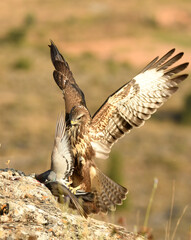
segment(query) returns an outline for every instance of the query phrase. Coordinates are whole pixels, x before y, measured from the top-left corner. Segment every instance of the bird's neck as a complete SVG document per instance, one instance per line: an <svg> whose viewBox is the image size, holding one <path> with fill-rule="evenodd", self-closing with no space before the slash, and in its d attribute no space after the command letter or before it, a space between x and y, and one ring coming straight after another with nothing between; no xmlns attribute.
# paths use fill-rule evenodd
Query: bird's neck
<svg viewBox="0 0 191 240"><path fill-rule="evenodd" d="M77 141L78 143L79 139L83 139L85 135L87 135L89 124L86 123L86 124L75 125L70 128L70 138L72 135L72 139L73 138L76 143Z"/></svg>

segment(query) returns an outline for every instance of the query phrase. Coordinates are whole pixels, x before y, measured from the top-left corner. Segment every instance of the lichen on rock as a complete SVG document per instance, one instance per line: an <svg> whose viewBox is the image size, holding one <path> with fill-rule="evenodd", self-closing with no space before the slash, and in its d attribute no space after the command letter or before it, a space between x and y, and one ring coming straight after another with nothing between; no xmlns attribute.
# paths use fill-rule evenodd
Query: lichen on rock
<svg viewBox="0 0 191 240"><path fill-rule="evenodd" d="M136 234L128 232L122 227L96 220L90 217L87 220L79 215L77 215L77 212L72 210L63 211L51 193L46 187L31 176L25 176L22 172L8 169L6 170L0 170L0 239L29 239L34 240L38 239L42 240L51 239L108 239L123 239L132 240L145 239Z"/></svg>

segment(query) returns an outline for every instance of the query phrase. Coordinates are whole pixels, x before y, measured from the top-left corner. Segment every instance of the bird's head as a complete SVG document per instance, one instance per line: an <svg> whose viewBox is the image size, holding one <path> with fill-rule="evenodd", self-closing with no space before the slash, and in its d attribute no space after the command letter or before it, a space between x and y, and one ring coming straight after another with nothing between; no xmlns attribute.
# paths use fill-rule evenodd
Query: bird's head
<svg viewBox="0 0 191 240"><path fill-rule="evenodd" d="M73 107L69 115L70 122L72 126L77 125L81 125L82 123L86 125L87 124L89 124L91 119L90 114L86 107L85 107L81 105Z"/></svg>

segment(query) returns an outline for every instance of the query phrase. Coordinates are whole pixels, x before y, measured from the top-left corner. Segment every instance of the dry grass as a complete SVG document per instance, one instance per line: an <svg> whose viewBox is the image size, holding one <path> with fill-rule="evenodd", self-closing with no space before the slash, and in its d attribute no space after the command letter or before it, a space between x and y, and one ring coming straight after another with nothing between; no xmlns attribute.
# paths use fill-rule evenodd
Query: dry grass
<svg viewBox="0 0 191 240"><path fill-rule="evenodd" d="M185 61L189 61L191 53L191 7L189 1L148 1L113 1L91 2L86 0L78 1L42 1L38 0L30 1L26 5L24 0L0 2L0 19L1 23L0 34L1 51L0 60L0 115L0 157L1 167L6 167L6 162L10 158L10 167L14 167L29 173L33 171L40 172L48 169L57 115L64 108L61 93L54 82L52 76L53 68L50 61L48 45L49 38L53 39L59 47L69 63L76 79L86 96L87 103L92 114L102 104L105 98L141 70L144 65L157 55L161 55L171 48L175 47L181 51L185 51ZM122 183L130 190L126 206L118 209L115 217L122 216L126 219L128 229L132 230L136 220L136 212L140 211L140 222L143 222L152 183L154 177L160 179L150 218L150 224L157 239L164 239L165 224L169 217L171 193L171 183L174 178L176 182L176 191L174 209L172 216L172 225L174 226L184 207L189 203L191 198L190 187L190 152L191 144L190 137L191 127L176 124L173 120L161 121L150 119L143 128L134 131L117 143L113 151L120 156L121 176ZM190 79L187 79L181 86L180 90L164 106L160 111L181 111L186 94L190 93L191 87ZM188 236L191 218L190 212L186 211L175 236ZM10 32L22 33L28 16L33 16L34 23L24 33L16 45L9 37ZM107 172L108 161L99 161L99 165ZM29 62L27 67L22 65L23 59ZM10 5L13 10L10 15Z"/></svg>

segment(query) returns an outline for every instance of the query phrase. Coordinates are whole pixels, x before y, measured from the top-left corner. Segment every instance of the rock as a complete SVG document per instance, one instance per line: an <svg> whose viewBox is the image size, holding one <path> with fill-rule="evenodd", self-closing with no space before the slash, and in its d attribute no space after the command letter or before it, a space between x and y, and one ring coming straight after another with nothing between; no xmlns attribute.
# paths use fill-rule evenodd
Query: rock
<svg viewBox="0 0 191 240"><path fill-rule="evenodd" d="M26 176L20 171L16 171L12 169L1 170L0 171L0 239L5 239L9 240L18 239L36 240L38 239L42 240L53 239L75 239L115 239L138 240L143 240L144 238L133 233L128 232L122 227L96 220L89 217L87 220L76 213L78 212L68 209L66 205L61 207L59 205L49 190L35 179L30 176Z"/></svg>

